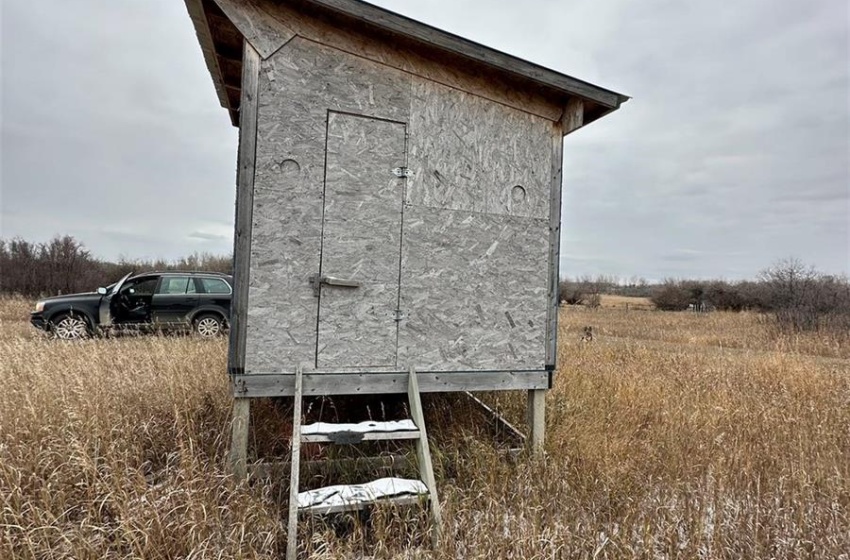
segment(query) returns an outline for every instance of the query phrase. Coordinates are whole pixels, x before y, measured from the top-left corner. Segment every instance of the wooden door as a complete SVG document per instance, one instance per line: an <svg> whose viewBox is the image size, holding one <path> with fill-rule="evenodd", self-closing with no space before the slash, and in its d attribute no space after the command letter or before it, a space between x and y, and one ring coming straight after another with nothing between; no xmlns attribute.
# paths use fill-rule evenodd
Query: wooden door
<svg viewBox="0 0 850 560"><path fill-rule="evenodd" d="M316 365L319 369L388 367L396 365L398 336L396 314L399 298L400 247L404 193L405 140L406 124L356 115L330 112L328 118L321 261L320 271L313 280L319 299L316 357Z"/></svg>

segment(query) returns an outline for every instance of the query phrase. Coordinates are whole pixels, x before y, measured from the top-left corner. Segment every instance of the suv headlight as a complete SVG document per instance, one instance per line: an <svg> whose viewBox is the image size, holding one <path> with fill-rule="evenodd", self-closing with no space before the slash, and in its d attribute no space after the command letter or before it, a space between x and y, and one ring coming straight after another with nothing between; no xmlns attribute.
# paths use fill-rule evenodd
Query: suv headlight
<svg viewBox="0 0 850 560"><path fill-rule="evenodd" d="M42 312L44 308L45 304L45 302L43 301L38 301L36 304L35 308L35 312Z"/></svg>

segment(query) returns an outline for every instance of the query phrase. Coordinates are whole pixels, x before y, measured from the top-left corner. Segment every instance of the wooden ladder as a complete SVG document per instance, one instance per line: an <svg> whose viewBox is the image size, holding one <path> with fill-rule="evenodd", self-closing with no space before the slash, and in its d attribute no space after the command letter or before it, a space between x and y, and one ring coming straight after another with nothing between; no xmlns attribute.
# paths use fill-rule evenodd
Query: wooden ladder
<svg viewBox="0 0 850 560"><path fill-rule="evenodd" d="M362 510L376 504L410 505L420 503L423 498L428 498L432 518L431 535L433 546L437 547L440 537L441 515L415 367L409 369L408 397L412 419L399 422L367 422L346 425L323 423L307 426L302 426L303 369L296 368L290 490L289 494L287 560L295 560L297 549L297 526L299 514L324 515L348 511ZM299 493L300 448L303 443L352 444L379 440L412 440L415 444L420 480L409 480L397 478L386 478L362 485L338 485Z"/></svg>

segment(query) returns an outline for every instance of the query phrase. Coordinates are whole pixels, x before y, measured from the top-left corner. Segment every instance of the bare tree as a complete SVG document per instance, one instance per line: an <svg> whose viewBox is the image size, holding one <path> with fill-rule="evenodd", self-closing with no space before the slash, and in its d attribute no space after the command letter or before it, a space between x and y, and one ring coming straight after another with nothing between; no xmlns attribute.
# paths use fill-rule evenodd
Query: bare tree
<svg viewBox="0 0 850 560"><path fill-rule="evenodd" d="M780 329L791 331L815 331L837 325L846 325L850 320L850 286L847 279L825 275L796 258L788 258L779 261L761 273L760 278L764 288L764 300L767 310L773 314Z"/></svg>

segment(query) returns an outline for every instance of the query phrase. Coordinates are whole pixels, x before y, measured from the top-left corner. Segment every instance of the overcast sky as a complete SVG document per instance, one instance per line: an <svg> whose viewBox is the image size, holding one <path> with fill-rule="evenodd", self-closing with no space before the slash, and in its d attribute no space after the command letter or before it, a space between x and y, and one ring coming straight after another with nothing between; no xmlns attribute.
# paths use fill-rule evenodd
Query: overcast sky
<svg viewBox="0 0 850 560"><path fill-rule="evenodd" d="M749 278L777 259L794 255L828 273L850 273L850 20L847 0L740 0L733 2L666 0L526 0L522 2L471 0L379 0L377 4L492 47L634 97L619 110L566 138L561 275L612 274L621 276ZM2 190L0 194L0 236L44 241L56 234L72 234L99 257L176 258L199 250L225 254L231 249L237 133L220 107L182 0L2 0L2 23Z"/></svg>

